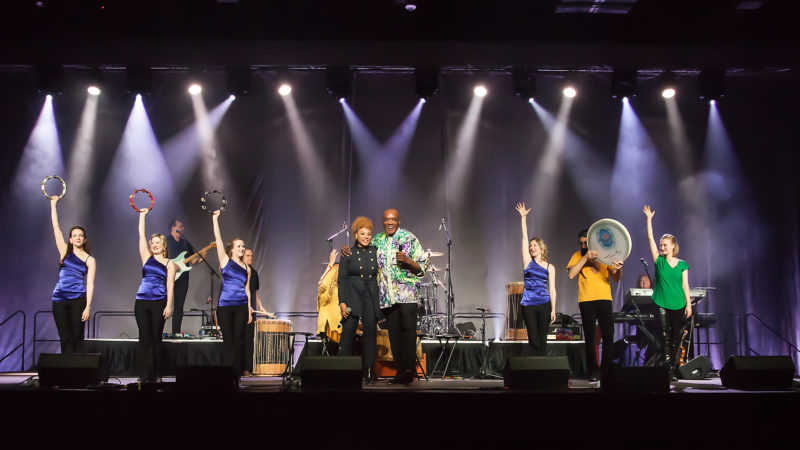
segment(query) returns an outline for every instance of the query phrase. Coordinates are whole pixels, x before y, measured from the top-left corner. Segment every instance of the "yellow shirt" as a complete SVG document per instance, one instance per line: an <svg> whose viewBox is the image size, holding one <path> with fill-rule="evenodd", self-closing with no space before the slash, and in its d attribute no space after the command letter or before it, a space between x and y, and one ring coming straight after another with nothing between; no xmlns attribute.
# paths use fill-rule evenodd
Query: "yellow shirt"
<svg viewBox="0 0 800 450"><path fill-rule="evenodd" d="M609 282L609 274L608 267L604 264L598 263L600 270L596 270L589 265L584 265L578 275L578 302L601 300L612 300L611 290ZM577 265L582 256L579 252L575 252L572 256L567 266L568 268Z"/></svg>

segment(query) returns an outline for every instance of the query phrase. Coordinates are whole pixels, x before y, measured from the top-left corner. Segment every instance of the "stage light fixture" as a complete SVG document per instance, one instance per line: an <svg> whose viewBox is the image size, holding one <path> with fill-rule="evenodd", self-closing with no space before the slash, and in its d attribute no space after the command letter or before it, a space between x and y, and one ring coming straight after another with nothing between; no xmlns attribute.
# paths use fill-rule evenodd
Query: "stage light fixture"
<svg viewBox="0 0 800 450"><path fill-rule="evenodd" d="M236 96L232 94L230 94L229 97L229 99L233 101L234 100L236 99Z"/></svg>
<svg viewBox="0 0 800 450"><path fill-rule="evenodd" d="M535 74L535 70L522 67L512 69L512 74L514 94L519 98L527 101L535 96L536 91Z"/></svg>
<svg viewBox="0 0 800 450"><path fill-rule="evenodd" d="M328 93L341 102L346 98L350 96L352 91L352 71L347 67L328 67L326 70L326 85Z"/></svg>
<svg viewBox="0 0 800 450"><path fill-rule="evenodd" d="M250 86L250 78L251 72L249 67L243 67L238 66L234 67L230 67L226 68L227 82L227 92L232 95L237 96L243 96L249 92Z"/></svg>
<svg viewBox="0 0 800 450"><path fill-rule="evenodd" d="M723 69L703 69L699 75L698 80L698 90L701 99L709 101L712 100L718 100L725 95L723 83L725 72Z"/></svg>
<svg viewBox="0 0 800 450"><path fill-rule="evenodd" d="M570 86L566 86L563 90L562 92L565 97L572 98L576 97L577 93L577 91L574 87Z"/></svg>
<svg viewBox="0 0 800 450"><path fill-rule="evenodd" d="M199 84L195 83L193 83L187 89L189 94L193 95L197 95L201 93L202 92L202 88Z"/></svg>
<svg viewBox="0 0 800 450"><path fill-rule="evenodd" d="M100 88L96 86L90 86L87 88L87 92L91 95L94 96L98 96L101 92Z"/></svg>
<svg viewBox="0 0 800 450"><path fill-rule="evenodd" d="M664 99L668 99L673 98L676 94L676 92L674 88L668 87L664 89L663 89L661 94Z"/></svg>
<svg viewBox="0 0 800 450"><path fill-rule="evenodd" d="M289 95L292 91L292 89L290 85L285 83L283 85L282 83L278 89L278 93L282 96L286 96Z"/></svg>
<svg viewBox="0 0 800 450"><path fill-rule="evenodd" d="M417 5L413 3L409 2L410 3L406 3L404 7L406 11L411 12L415 11L417 9Z"/></svg>
<svg viewBox="0 0 800 450"><path fill-rule="evenodd" d="M629 102L629 98L626 96L622 98L622 102L624 103L628 103Z"/></svg>
<svg viewBox="0 0 800 450"><path fill-rule="evenodd" d="M338 100L339 103L343 104L345 103L345 99L344 97L340 97Z"/></svg>
<svg viewBox="0 0 800 450"><path fill-rule="evenodd" d="M414 71L415 79L415 94L418 99L428 100L439 91L439 67L431 66L433 67L416 67Z"/></svg>
<svg viewBox="0 0 800 450"><path fill-rule="evenodd" d="M483 85L476 85L474 89L474 95L478 96L479 97L485 97L488 93L488 92L487 88Z"/></svg>
<svg viewBox="0 0 800 450"><path fill-rule="evenodd" d="M43 65L37 65L36 68L37 91L49 94L62 94L64 86L64 69L62 65L45 64Z"/></svg>
<svg viewBox="0 0 800 450"><path fill-rule="evenodd" d="M126 88L128 93L139 93L150 94L152 89L152 73L150 68L146 66L136 65L127 66Z"/></svg>
<svg viewBox="0 0 800 450"><path fill-rule="evenodd" d="M618 99L625 97L631 98L637 95L637 73L636 69L622 68L617 68L612 72L611 89L611 94L613 98Z"/></svg>

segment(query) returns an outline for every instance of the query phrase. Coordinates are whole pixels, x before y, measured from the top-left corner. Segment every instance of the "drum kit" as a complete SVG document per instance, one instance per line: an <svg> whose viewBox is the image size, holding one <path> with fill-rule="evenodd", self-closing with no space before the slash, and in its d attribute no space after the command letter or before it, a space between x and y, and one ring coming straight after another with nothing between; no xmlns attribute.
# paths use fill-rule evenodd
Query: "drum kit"
<svg viewBox="0 0 800 450"><path fill-rule="evenodd" d="M438 288L440 287L446 291L447 289L440 279L438 273L443 271L437 267L433 264L427 268L428 281L420 284L420 294L418 306L418 328L423 336L433 336L447 334L447 313L439 312L438 303ZM440 252L432 251L428 249L425 254L430 258L441 257L446 254Z"/></svg>

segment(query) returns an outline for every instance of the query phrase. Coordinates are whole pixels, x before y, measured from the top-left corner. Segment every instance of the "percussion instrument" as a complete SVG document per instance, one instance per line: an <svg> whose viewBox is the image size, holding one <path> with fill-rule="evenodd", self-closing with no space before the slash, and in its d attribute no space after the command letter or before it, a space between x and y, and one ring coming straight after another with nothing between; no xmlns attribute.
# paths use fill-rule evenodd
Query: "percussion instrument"
<svg viewBox="0 0 800 450"><path fill-rule="evenodd" d="M445 254L441 252L433 251L431 249L427 249L425 252L426 256L430 258L431 257L440 257L445 255Z"/></svg>
<svg viewBox="0 0 800 450"><path fill-rule="evenodd" d="M263 376L279 376L283 374L288 364L291 352L290 345L290 335L292 328L292 321L277 319L256 319L255 324L255 329L253 363L253 374Z"/></svg>
<svg viewBox="0 0 800 450"><path fill-rule="evenodd" d="M59 198L62 198L66 193L67 187L65 181L60 177L56 175L49 175L51 176L46 176L43 180L41 184L41 190L43 194L46 198L50 199L51 195L46 192L46 183L51 179L56 179L61 182L62 188Z"/></svg>
<svg viewBox="0 0 800 450"><path fill-rule="evenodd" d="M505 340L527 340L527 331L524 326L523 314L522 313L521 302L524 290L524 282L511 282L506 284L506 295L507 299L506 318L506 327Z"/></svg>
<svg viewBox="0 0 800 450"><path fill-rule="evenodd" d="M144 189L136 189L129 197L130 204L135 211L139 212L143 208L136 207L134 198L136 194L141 192L149 196L150 202L150 206L145 208L149 211L153 209L154 203L154 198L152 194L148 190Z"/></svg>
<svg viewBox="0 0 800 450"><path fill-rule="evenodd" d="M619 222L615 220L606 218L596 221L589 229L587 235L587 242L589 250L598 252L597 260L603 264L610 265L615 261L623 261L630 255L632 243L628 230Z"/></svg>
<svg viewBox="0 0 800 450"><path fill-rule="evenodd" d="M218 209L220 212L224 211L227 204L225 197L220 191L216 190L212 190L210 191L206 191L201 198L201 208L213 214L214 211ZM207 206L207 203L212 195L219 196L220 198L220 206L217 208Z"/></svg>

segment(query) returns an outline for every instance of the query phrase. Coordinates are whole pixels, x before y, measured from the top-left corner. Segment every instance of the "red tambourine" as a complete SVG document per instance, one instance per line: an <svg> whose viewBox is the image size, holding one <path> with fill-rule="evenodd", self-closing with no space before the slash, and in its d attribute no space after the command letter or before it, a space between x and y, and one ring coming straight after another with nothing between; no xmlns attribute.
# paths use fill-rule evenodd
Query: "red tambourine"
<svg viewBox="0 0 800 450"><path fill-rule="evenodd" d="M148 190L144 189L136 189L130 196L130 203L133 209L138 212L140 211L140 208L137 208L134 202L134 197L137 193L142 192L148 195L150 199L150 204L149 208L147 208L148 211L152 209L154 205L154 198L153 196Z"/></svg>

